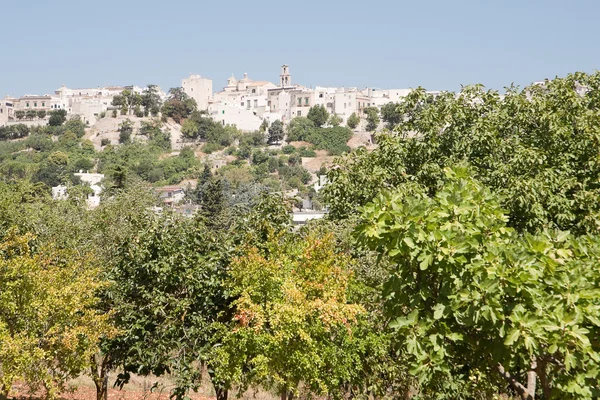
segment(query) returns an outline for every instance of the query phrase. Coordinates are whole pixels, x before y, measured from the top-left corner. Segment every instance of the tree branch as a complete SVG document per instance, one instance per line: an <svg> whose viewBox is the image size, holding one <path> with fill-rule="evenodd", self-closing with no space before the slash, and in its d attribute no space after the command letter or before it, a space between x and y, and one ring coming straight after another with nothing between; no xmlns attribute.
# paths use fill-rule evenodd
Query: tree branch
<svg viewBox="0 0 600 400"><path fill-rule="evenodd" d="M511 385L524 400L533 400L533 396L532 398L527 388L522 384L514 377L499 363L497 366L498 371L503 378Z"/></svg>

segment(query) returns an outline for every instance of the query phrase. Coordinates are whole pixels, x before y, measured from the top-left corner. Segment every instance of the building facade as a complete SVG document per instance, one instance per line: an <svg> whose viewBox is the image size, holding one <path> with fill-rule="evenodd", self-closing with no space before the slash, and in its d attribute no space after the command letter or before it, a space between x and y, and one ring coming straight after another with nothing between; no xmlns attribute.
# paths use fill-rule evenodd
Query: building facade
<svg viewBox="0 0 600 400"><path fill-rule="evenodd" d="M213 84L211 79L204 78L199 75L191 75L187 78L183 79L181 85L185 93L196 101L199 110L207 110L212 99L213 93Z"/></svg>
<svg viewBox="0 0 600 400"><path fill-rule="evenodd" d="M13 99L6 98L0 100L0 126L6 125L10 122L14 121L15 117L14 112L14 103Z"/></svg>

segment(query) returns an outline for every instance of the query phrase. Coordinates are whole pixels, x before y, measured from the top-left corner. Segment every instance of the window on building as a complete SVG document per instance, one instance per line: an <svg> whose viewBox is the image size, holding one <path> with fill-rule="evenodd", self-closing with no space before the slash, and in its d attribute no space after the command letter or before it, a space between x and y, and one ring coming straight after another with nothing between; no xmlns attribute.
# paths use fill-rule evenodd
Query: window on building
<svg viewBox="0 0 600 400"><path fill-rule="evenodd" d="M26 104L26 107L30 107L30 105L28 101Z"/></svg>
<svg viewBox="0 0 600 400"><path fill-rule="evenodd" d="M258 101L256 98L254 101L254 108L257 108L258 106Z"/></svg>
<svg viewBox="0 0 600 400"><path fill-rule="evenodd" d="M41 105L43 107L45 107L45 102L42 102Z"/></svg>
<svg viewBox="0 0 600 400"><path fill-rule="evenodd" d="M309 103L309 99L307 96L305 99L305 105L308 105Z"/></svg>
<svg viewBox="0 0 600 400"><path fill-rule="evenodd" d="M302 98L298 98L298 105L301 106L302 104Z"/></svg>
<svg viewBox="0 0 600 400"><path fill-rule="evenodd" d="M301 116L301 110L298 110L297 112L297 116Z"/></svg>
<svg viewBox="0 0 600 400"><path fill-rule="evenodd" d="M319 96L319 98L323 98L323 93L320 93Z"/></svg>
<svg viewBox="0 0 600 400"><path fill-rule="evenodd" d="M343 103L344 108L346 108L346 103Z"/></svg>
<svg viewBox="0 0 600 400"><path fill-rule="evenodd" d="M244 107L244 102L241 102L241 107Z"/></svg>
<svg viewBox="0 0 600 400"><path fill-rule="evenodd" d="M225 112L225 110L222 110L222 114L226 113Z"/></svg>
<svg viewBox="0 0 600 400"><path fill-rule="evenodd" d="M193 91L193 88L190 88L190 91Z"/></svg>
<svg viewBox="0 0 600 400"><path fill-rule="evenodd" d="M252 93L256 93L256 89L252 89Z"/></svg>
<svg viewBox="0 0 600 400"><path fill-rule="evenodd" d="M34 107L37 107L37 102L34 102Z"/></svg>

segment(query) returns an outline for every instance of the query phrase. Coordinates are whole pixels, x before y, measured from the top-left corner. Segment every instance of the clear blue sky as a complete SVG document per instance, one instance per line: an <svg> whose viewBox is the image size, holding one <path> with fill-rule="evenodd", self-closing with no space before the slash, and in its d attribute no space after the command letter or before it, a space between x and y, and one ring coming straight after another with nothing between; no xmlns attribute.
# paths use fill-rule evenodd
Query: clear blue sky
<svg viewBox="0 0 600 400"><path fill-rule="evenodd" d="M212 78L215 90L221 88L232 71L238 78L247 71L252 79L277 81L280 64L290 64L293 82L309 86L346 86L392 88L425 87L431 90L458 90L461 84L480 83L497 90L513 82L520 85L570 72L600 70L600 1L596 0L409 0L318 0L282 1L192 0L101 0L3 0L0 9L2 39L0 47L0 96L50 93L63 83L70 87L86 87L156 83L165 89L180 85L180 80L191 72Z"/></svg>

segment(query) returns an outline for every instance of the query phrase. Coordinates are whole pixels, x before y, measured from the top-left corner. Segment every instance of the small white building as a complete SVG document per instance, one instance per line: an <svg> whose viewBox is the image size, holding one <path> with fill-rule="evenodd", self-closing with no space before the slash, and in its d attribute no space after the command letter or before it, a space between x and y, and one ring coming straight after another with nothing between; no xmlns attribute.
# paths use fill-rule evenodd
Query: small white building
<svg viewBox="0 0 600 400"><path fill-rule="evenodd" d="M13 121L15 119L14 112L14 100L8 97L0 100L0 126L6 125L9 121Z"/></svg>
<svg viewBox="0 0 600 400"><path fill-rule="evenodd" d="M81 171L78 173L73 174L80 178L82 182L89 184L89 185L92 190L92 194L88 195L87 199L88 207L91 208L95 208L99 206L100 202L100 197L103 189L102 186L102 181L104 178L104 174L94 173L84 173Z"/></svg>
<svg viewBox="0 0 600 400"><path fill-rule="evenodd" d="M327 185L328 181L327 175L319 175L318 179L313 186L314 190L318 193L323 187Z"/></svg>
<svg viewBox="0 0 600 400"><path fill-rule="evenodd" d="M75 176L80 178L82 182L88 183L90 186L95 185L99 185L104 178L104 174L94 173L84 173L84 172L80 170L80 172L74 174Z"/></svg>
<svg viewBox="0 0 600 400"><path fill-rule="evenodd" d="M323 218L326 214L325 212L313 211L309 211L299 212L301 211L292 213L292 221L294 225L304 225L309 221L315 219L319 219Z"/></svg>
<svg viewBox="0 0 600 400"><path fill-rule="evenodd" d="M52 196L53 200L64 200L68 198L67 190L67 186L63 185L57 185L59 186L52 187Z"/></svg>
<svg viewBox="0 0 600 400"><path fill-rule="evenodd" d="M178 186L167 186L161 187L156 189L156 191L159 195L159 197L166 206L172 207L184 200L185 196L184 189Z"/></svg>

